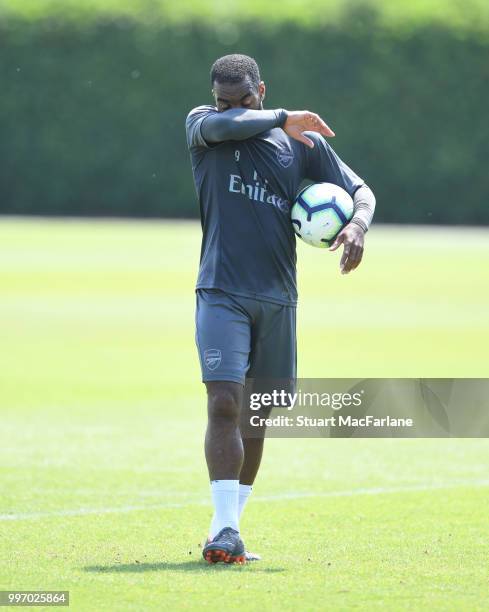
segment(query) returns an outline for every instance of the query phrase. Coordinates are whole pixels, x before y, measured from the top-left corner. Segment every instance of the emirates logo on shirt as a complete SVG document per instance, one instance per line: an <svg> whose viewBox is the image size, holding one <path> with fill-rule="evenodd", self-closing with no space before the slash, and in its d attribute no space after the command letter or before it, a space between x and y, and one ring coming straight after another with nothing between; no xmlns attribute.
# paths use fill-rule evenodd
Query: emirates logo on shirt
<svg viewBox="0 0 489 612"><path fill-rule="evenodd" d="M263 185L259 180L255 170L253 178L254 183L245 184L240 176L232 174L230 175L229 192L239 194L245 195L252 201L271 204L282 212L288 214L290 209L290 205L289 201L270 192L268 188L268 183L267 179Z"/></svg>

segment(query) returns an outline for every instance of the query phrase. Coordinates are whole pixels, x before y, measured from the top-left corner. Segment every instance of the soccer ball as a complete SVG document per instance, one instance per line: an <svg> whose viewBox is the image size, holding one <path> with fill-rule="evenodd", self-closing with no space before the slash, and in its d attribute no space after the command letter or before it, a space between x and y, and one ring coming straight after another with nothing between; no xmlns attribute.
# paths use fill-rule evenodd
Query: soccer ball
<svg viewBox="0 0 489 612"><path fill-rule="evenodd" d="M296 234L305 242L315 247L326 248L332 245L337 235L353 216L353 201L350 195L339 186L326 182L309 185L299 193L291 210L291 220Z"/></svg>

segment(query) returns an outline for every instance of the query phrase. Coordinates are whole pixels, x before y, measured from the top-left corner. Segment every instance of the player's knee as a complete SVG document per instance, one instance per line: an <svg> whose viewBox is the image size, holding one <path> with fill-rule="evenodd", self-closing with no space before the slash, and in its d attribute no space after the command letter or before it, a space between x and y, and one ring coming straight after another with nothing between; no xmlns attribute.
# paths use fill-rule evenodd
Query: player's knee
<svg viewBox="0 0 489 612"><path fill-rule="evenodd" d="M225 387L219 387L208 392L208 413L209 419L220 420L237 421L239 417L239 413L240 409L237 395L229 389Z"/></svg>

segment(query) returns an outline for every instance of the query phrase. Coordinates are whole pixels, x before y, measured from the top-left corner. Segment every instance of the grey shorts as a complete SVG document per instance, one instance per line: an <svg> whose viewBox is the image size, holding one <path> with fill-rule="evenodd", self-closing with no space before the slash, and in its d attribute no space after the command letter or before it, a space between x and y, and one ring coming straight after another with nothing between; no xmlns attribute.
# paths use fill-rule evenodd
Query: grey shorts
<svg viewBox="0 0 489 612"><path fill-rule="evenodd" d="M196 340L200 361L203 381L231 381L245 385L246 378L261 379L296 379L296 306L281 305L227 293L217 289L198 289L196 311Z"/></svg>

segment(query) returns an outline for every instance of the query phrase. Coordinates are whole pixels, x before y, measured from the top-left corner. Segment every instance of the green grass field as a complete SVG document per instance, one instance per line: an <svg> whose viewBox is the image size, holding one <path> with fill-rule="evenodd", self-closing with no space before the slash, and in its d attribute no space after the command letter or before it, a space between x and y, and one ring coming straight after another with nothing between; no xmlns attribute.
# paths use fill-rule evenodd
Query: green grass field
<svg viewBox="0 0 489 612"><path fill-rule="evenodd" d="M281 0L279 12L276 3L265 3L261 0L251 0L229 3L212 0L186 0L182 2L170 2L163 0L86 0L82 3L72 0L3 0L0 6L0 14L31 20L52 16L67 19L92 21L106 17L123 17L153 23L157 20L174 25L192 21L215 25L223 20L228 23L238 23L246 20L271 24L285 22L299 23L305 26L317 25L318 21L333 23L344 17L346 12L356 6L368 11L377 13L386 25L400 26L432 23L459 28L470 27L487 28L489 17L489 8L485 0L472 0L464 2L457 0L413 0L349 0Z"/></svg>
<svg viewBox="0 0 489 612"><path fill-rule="evenodd" d="M489 596L488 556L489 441L480 439L394 440L268 440L263 467L241 526L246 543L265 558L258 564L241 567L208 567L200 558L200 543L205 537L211 511L202 445L206 405L194 346L193 287L200 248L198 223L2 220L0 224L0 485L0 589L70 589L71 608L78 611L247 608L265 610L486 610ZM340 276L337 255L300 245L299 371L302 377L487 377L489 373L489 230L373 228L368 235L365 261L355 274Z"/></svg>

